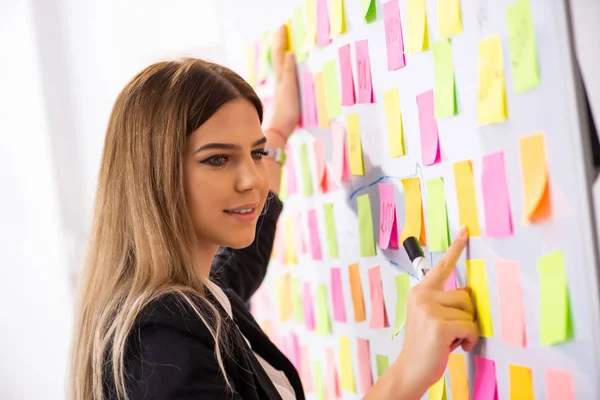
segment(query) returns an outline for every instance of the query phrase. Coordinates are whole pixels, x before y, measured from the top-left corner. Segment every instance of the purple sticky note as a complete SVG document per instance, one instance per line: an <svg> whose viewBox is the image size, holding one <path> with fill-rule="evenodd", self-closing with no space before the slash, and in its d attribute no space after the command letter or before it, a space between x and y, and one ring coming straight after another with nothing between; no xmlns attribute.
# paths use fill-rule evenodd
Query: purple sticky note
<svg viewBox="0 0 600 400"><path fill-rule="evenodd" d="M317 5L316 9L317 13L317 26L316 41L317 45L322 46L326 46L331 42L330 35L330 26L328 8L327 0L317 0Z"/></svg>
<svg viewBox="0 0 600 400"><path fill-rule="evenodd" d="M305 326L307 330L311 331L315 331L315 321L313 305L313 300L312 296L309 282L304 282L303 285L302 295L303 307L302 306L303 312L303 317Z"/></svg>
<svg viewBox="0 0 600 400"><path fill-rule="evenodd" d="M341 270L339 267L332 267L330 271L331 277L331 294L332 298L333 310L334 321L339 322L346 322L345 303L342 289Z"/></svg>
<svg viewBox="0 0 600 400"><path fill-rule="evenodd" d="M432 89L417 96L417 100L419 119L421 141L422 159L424 165L429 166L440 162L441 160L437 122L434 115L434 94Z"/></svg>
<svg viewBox="0 0 600 400"><path fill-rule="evenodd" d="M368 273L371 299L371 320L369 324L369 329L381 329L389 326L386 312L381 279L380 268L381 267L377 266L369 269Z"/></svg>
<svg viewBox="0 0 600 400"><path fill-rule="evenodd" d="M403 37L402 30L399 5L398 0L390 0L384 4L384 22L386 41L388 69L390 71L400 69L406 65L405 61Z"/></svg>
<svg viewBox="0 0 600 400"><path fill-rule="evenodd" d="M342 105L345 106L355 105L355 93L350 50L350 43L339 48L338 52L339 54L339 60L341 80L342 100Z"/></svg>
<svg viewBox="0 0 600 400"><path fill-rule="evenodd" d="M498 400L495 365L495 361L480 356L474 355L475 363L475 374L473 392L473 400Z"/></svg>
<svg viewBox="0 0 600 400"><path fill-rule="evenodd" d="M318 120L316 104L316 97L313 74L309 71L304 71L302 75L302 87L303 101L302 118L304 126L309 127L318 127Z"/></svg>
<svg viewBox="0 0 600 400"><path fill-rule="evenodd" d="M318 261L322 260L321 246L320 241L316 210L311 208L308 212L308 224L311 250L312 259Z"/></svg>
<svg viewBox="0 0 600 400"><path fill-rule="evenodd" d="M385 183L379 183L380 203L380 218L379 241L379 246L381 249L394 248L398 248L398 232L396 212L394 197L394 188L393 184Z"/></svg>
<svg viewBox="0 0 600 400"><path fill-rule="evenodd" d="M503 150L484 155L482 163L482 173L481 178L484 207L485 222L486 226L485 232L487 237L505 237L513 235L512 215L510 205Z"/></svg>
<svg viewBox="0 0 600 400"><path fill-rule="evenodd" d="M358 102L363 104L368 103L374 103L373 94L371 73L368 43L368 39L355 41L357 71L358 77Z"/></svg>

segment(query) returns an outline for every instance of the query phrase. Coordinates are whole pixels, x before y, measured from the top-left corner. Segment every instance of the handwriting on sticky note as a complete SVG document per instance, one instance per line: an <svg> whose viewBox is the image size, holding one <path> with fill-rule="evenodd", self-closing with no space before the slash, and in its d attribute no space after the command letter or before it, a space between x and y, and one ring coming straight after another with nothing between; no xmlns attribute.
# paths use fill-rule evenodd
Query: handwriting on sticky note
<svg viewBox="0 0 600 400"><path fill-rule="evenodd" d="M574 387L572 374L566 371L547 368L545 372L546 392L547 400L575 400Z"/></svg>
<svg viewBox="0 0 600 400"><path fill-rule="evenodd" d="M335 357L333 349L328 347L325 351L325 387L326 397L329 399L336 399L340 397L339 383L336 368Z"/></svg>
<svg viewBox="0 0 600 400"><path fill-rule="evenodd" d="M524 92L537 86L540 82L536 45L531 9L530 0L519 0L507 8L507 16L509 35L509 44L511 68L515 92L520 93Z"/></svg>
<svg viewBox="0 0 600 400"><path fill-rule="evenodd" d="M341 389L347 392L354 393L356 392L354 380L354 375L352 358L351 351L351 343L349 338L342 336L339 339L340 384Z"/></svg>
<svg viewBox="0 0 600 400"><path fill-rule="evenodd" d="M348 150L350 159L350 170L353 175L360 176L364 176L364 171L362 147L359 119L358 114L350 114L346 115L347 121Z"/></svg>
<svg viewBox="0 0 600 400"><path fill-rule="evenodd" d="M329 16L328 5L327 0L316 0L317 25L316 40L317 45L322 46L328 45L331 41L330 36L330 21Z"/></svg>
<svg viewBox="0 0 600 400"><path fill-rule="evenodd" d="M552 215L546 157L545 144L545 136L542 132L531 135L523 136L519 138L520 158L520 163L522 175L522 186L524 195L523 206L524 209L523 222L528 223L534 223L548 220Z"/></svg>
<svg viewBox="0 0 600 400"><path fill-rule="evenodd" d="M457 162L453 164L455 179L455 184L459 213L459 220L460 226L467 226L469 236L481 236L479 221L475 188L473 174L472 165L470 160L465 161Z"/></svg>
<svg viewBox="0 0 600 400"><path fill-rule="evenodd" d="M480 335L483 337L493 337L493 331L491 315L491 310L487 277L484 260L478 259L474 260L465 260L466 267L467 283L472 290L472 297L476 307L477 316L477 320L479 327Z"/></svg>
<svg viewBox="0 0 600 400"><path fill-rule="evenodd" d="M301 167L303 180L303 192L305 196L311 196L313 193L313 187L309 159L308 144L302 144L300 148L301 163Z"/></svg>
<svg viewBox="0 0 600 400"><path fill-rule="evenodd" d="M345 32L345 19L344 0L330 0L330 38L334 38L339 35Z"/></svg>
<svg viewBox="0 0 600 400"><path fill-rule="evenodd" d="M327 299L327 286L320 284L317 287L317 311L316 328L316 332L322 335L329 335L331 332L331 328L329 312L328 304Z"/></svg>
<svg viewBox="0 0 600 400"><path fill-rule="evenodd" d="M457 114L456 97L454 79L454 71L451 45L450 40L446 39L433 44L434 66L434 92L435 118L451 117Z"/></svg>
<svg viewBox="0 0 600 400"><path fill-rule="evenodd" d="M441 157L439 143L438 129L437 122L434 115L434 94L432 89L417 96L417 102L419 118L419 122L421 141L421 148L422 158L424 165L431 165L441 162Z"/></svg>
<svg viewBox="0 0 600 400"><path fill-rule="evenodd" d="M328 116L330 120L342 114L341 103L338 79L337 65L335 59L333 59L324 63L323 68L326 96Z"/></svg>
<svg viewBox="0 0 600 400"><path fill-rule="evenodd" d="M456 353L449 353L448 365L450 381L450 387L453 400L470 400L467 374L466 359L464 354Z"/></svg>
<svg viewBox="0 0 600 400"><path fill-rule="evenodd" d="M316 44L317 26L317 15L316 0L305 0L305 13L306 23L305 25L306 29L305 42L303 46L304 51L307 52Z"/></svg>
<svg viewBox="0 0 600 400"><path fill-rule="evenodd" d="M438 27L440 36L446 37L458 34L462 31L462 22L461 15L460 0L438 0L437 3Z"/></svg>
<svg viewBox="0 0 600 400"><path fill-rule="evenodd" d="M291 292L294 319L297 323L302 324L303 322L302 295L301 292L301 283L299 278L292 278L292 294Z"/></svg>
<svg viewBox="0 0 600 400"><path fill-rule="evenodd" d="M312 73L308 71L303 71L301 82L302 80L303 99L302 116L304 125L308 127L318 127L318 120L314 79Z"/></svg>
<svg viewBox="0 0 600 400"><path fill-rule="evenodd" d="M350 44L347 44L339 48L338 52L340 69L342 98L341 103L344 106L349 106L355 104L355 97L354 80L352 70L352 65L350 51Z"/></svg>
<svg viewBox="0 0 600 400"><path fill-rule="evenodd" d="M349 275L351 290L352 299L354 312L354 316L355 322L360 322L366 320L366 315L365 310L363 293L361 280L360 275L359 264L353 264L349 266Z"/></svg>
<svg viewBox="0 0 600 400"><path fill-rule="evenodd" d="M384 4L384 25L386 42L388 71L396 70L405 66L406 65L404 51L404 45L400 15L399 2L398 0L391 0Z"/></svg>
<svg viewBox="0 0 600 400"><path fill-rule="evenodd" d="M359 226L360 240L360 253L361 257L367 257L376 255L375 241L374 234L372 217L371 204L369 194L365 194L357 197L357 209Z"/></svg>
<svg viewBox="0 0 600 400"><path fill-rule="evenodd" d="M449 246L449 235L447 213L443 179L441 178L434 178L426 180L427 196L428 231L429 233L429 250L434 252L447 250Z"/></svg>
<svg viewBox="0 0 600 400"><path fill-rule="evenodd" d="M476 355L474 356L475 364L475 372L473 394L473 400L494 400L498 398L497 391L497 385L495 363L493 360Z"/></svg>
<svg viewBox="0 0 600 400"><path fill-rule="evenodd" d="M408 178L402 180L405 198L405 214L406 222L399 242L403 243L406 238L410 236L413 236L419 239L420 244L424 245L426 240L422 202L420 182L419 178Z"/></svg>
<svg viewBox="0 0 600 400"><path fill-rule="evenodd" d="M308 393L313 393L313 385L311 373L310 364L309 350L308 345L301 345L300 356L300 374L304 390Z"/></svg>
<svg viewBox="0 0 600 400"><path fill-rule="evenodd" d="M323 375L322 367L320 362L316 361L313 364L314 389L317 400L325 400L325 389Z"/></svg>
<svg viewBox="0 0 600 400"><path fill-rule="evenodd" d="M309 234L311 249L311 253L312 259L318 261L322 260L322 256L320 240L318 224L317 217L315 208L308 210L308 224L310 235Z"/></svg>
<svg viewBox="0 0 600 400"><path fill-rule="evenodd" d="M402 118L400 107L400 104L398 92L398 88L394 88L384 92L384 100L387 126L389 142L390 154L391 157L397 157L405 155L403 131Z"/></svg>
<svg viewBox="0 0 600 400"><path fill-rule="evenodd" d="M538 259L538 265L540 305L540 341L542 345L552 345L564 342L573 338L572 325L568 290L564 259L561 251L556 251Z"/></svg>
<svg viewBox="0 0 600 400"><path fill-rule="evenodd" d="M523 297L521 284L519 263L515 261L503 260L496 260L496 278L498 286L498 297L501 328L501 337L503 341L521 348L525 347L526 343L526 339L525 324L523 306Z"/></svg>
<svg viewBox="0 0 600 400"><path fill-rule="evenodd" d="M370 61L369 54L368 40L364 39L355 42L357 72L358 80L358 103L371 103L374 101L373 96L372 82Z"/></svg>
<svg viewBox="0 0 600 400"><path fill-rule="evenodd" d="M445 393L446 391L445 386L446 388L445 379L445 375L442 375L439 380L435 383L428 389L429 399L430 400L444 400L446 399L446 395Z"/></svg>
<svg viewBox="0 0 600 400"><path fill-rule="evenodd" d="M325 128L329 126L329 114L327 106L327 101L325 81L324 74L323 72L317 72L315 75L315 89L317 109L318 123L319 128Z"/></svg>
<svg viewBox="0 0 600 400"><path fill-rule="evenodd" d="M533 388L532 376L531 369L529 368L517 365L509 364L510 393L510 400L535 400Z"/></svg>
<svg viewBox="0 0 600 400"><path fill-rule="evenodd" d="M392 338L393 340L400 333L404 326L406 321L407 303L407 298L410 288L410 279L408 273L404 273L396 275L395 279L396 293L396 316L394 328L394 332Z"/></svg>
<svg viewBox="0 0 600 400"><path fill-rule="evenodd" d="M333 258L338 258L339 256L337 238L333 208L333 204L329 203L323 205L325 223L326 227L327 245L328 251L328 255Z"/></svg>
<svg viewBox="0 0 600 400"><path fill-rule="evenodd" d="M381 329L389 326L385 305L381 280L380 266L375 266L377 267L370 268L368 272L371 298L371 320L369 324L369 329Z"/></svg>
<svg viewBox="0 0 600 400"><path fill-rule="evenodd" d="M333 311L334 321L339 322L346 322L346 318L344 297L342 287L341 272L340 268L336 267L332 267L330 271L331 285L331 294L333 307Z"/></svg>
<svg viewBox="0 0 600 400"><path fill-rule="evenodd" d="M503 151L498 151L484 156L482 162L482 170L481 181L483 198L486 229L486 236L491 237L505 237L513 235L512 215L510 203Z"/></svg>
<svg viewBox="0 0 600 400"><path fill-rule="evenodd" d="M370 22L374 20L376 17L376 13L375 0L361 0L361 12L362 18L364 18L366 22Z"/></svg>
<svg viewBox="0 0 600 400"><path fill-rule="evenodd" d="M398 248L398 232L395 201L394 200L394 188L393 184L383 183L379 183L380 205L380 213L379 236L379 246L381 249L394 248Z"/></svg>
<svg viewBox="0 0 600 400"><path fill-rule="evenodd" d="M303 297L302 295L303 303L303 318L306 329L310 331L315 331L315 319L313 305L313 301L312 294L310 288L310 283L304 282L302 287L303 291Z"/></svg>
<svg viewBox="0 0 600 400"><path fill-rule="evenodd" d="M332 143L332 154L331 169L334 181L339 184L348 180L350 175L349 168L348 157L346 151L344 129L342 125L333 122L331 127Z"/></svg>
<svg viewBox="0 0 600 400"><path fill-rule="evenodd" d="M501 42L499 36L494 36L480 41L478 47L479 56L478 67L479 72L478 107L478 121L479 125L498 123L507 119L505 85Z"/></svg>
<svg viewBox="0 0 600 400"><path fill-rule="evenodd" d="M297 263L296 253L294 243L292 222L291 218L287 218L284 220L285 238L285 265L293 265Z"/></svg>
<svg viewBox="0 0 600 400"><path fill-rule="evenodd" d="M358 338L357 349L358 378L358 385L359 393L364 395L371 387L373 383L370 356L369 343L367 339Z"/></svg>
<svg viewBox="0 0 600 400"><path fill-rule="evenodd" d="M328 179L326 165L325 138L323 137L318 137L313 143L314 155L316 167L316 180L318 189L323 193L326 193L328 190Z"/></svg>
<svg viewBox="0 0 600 400"><path fill-rule="evenodd" d="M382 376L384 372L388 369L389 365L389 357L385 355L376 354L377 374L377 376L380 377Z"/></svg>
<svg viewBox="0 0 600 400"><path fill-rule="evenodd" d="M407 34L408 38L405 50L406 53L415 53L424 51L429 49L428 34L428 30L426 12L425 0L408 0L408 15L407 17L408 21Z"/></svg>

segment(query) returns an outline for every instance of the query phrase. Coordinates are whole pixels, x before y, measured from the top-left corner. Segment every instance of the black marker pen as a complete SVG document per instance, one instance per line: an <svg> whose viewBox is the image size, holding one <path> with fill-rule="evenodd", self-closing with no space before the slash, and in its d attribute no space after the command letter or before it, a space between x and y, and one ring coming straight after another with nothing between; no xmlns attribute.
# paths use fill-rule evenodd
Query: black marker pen
<svg viewBox="0 0 600 400"><path fill-rule="evenodd" d="M419 278L423 278L431 268L427 260L424 255L422 248L417 238L410 236L405 239L403 245L412 263Z"/></svg>

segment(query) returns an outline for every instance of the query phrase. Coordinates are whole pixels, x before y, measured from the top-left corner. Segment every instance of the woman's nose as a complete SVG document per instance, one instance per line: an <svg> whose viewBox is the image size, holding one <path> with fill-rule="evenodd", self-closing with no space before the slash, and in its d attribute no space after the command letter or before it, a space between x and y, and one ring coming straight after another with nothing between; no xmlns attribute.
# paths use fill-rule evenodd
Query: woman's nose
<svg viewBox="0 0 600 400"><path fill-rule="evenodd" d="M258 189L262 187L265 183L266 179L262 172L260 167L254 159L250 158L250 160L246 160L239 165L238 174L238 178L236 182L236 190L241 192Z"/></svg>

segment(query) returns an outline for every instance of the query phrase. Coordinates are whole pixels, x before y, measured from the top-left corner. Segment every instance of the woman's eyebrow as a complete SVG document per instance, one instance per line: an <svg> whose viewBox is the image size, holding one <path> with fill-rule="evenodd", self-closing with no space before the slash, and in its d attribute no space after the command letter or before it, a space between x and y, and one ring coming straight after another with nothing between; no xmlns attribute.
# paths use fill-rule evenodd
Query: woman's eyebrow
<svg viewBox="0 0 600 400"><path fill-rule="evenodd" d="M207 150L240 150L240 146L234 144L226 143L209 143L202 146L195 151L194 154ZM264 136L259 139L252 144L252 147L256 147L264 144L267 142L267 138Z"/></svg>

